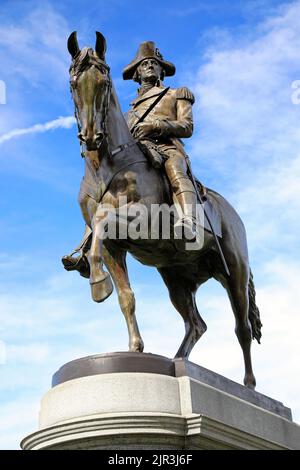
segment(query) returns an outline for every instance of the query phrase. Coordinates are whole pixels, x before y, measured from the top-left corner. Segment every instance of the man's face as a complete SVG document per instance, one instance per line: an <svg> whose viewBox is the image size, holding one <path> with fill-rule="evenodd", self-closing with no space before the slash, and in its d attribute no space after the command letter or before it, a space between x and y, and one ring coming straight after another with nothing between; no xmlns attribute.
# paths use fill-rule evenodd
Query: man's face
<svg viewBox="0 0 300 470"><path fill-rule="evenodd" d="M143 82L148 81L153 82L157 81L161 76L162 70L162 68L158 62L153 58L148 58L150 59L144 59L140 64L138 67L138 72L142 83Z"/></svg>

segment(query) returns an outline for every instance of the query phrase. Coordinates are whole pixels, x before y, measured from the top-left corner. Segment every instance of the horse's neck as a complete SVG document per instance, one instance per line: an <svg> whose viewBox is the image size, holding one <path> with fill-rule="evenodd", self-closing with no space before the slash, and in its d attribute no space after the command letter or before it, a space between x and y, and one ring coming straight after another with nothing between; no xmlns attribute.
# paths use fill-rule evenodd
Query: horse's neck
<svg viewBox="0 0 300 470"><path fill-rule="evenodd" d="M93 168L93 164L91 158L86 160L85 174L85 178L88 182L91 181L97 184L102 184L106 186L120 169L125 168L137 162L145 161L146 160L144 155L136 144L123 115L114 87L112 87L110 102L107 118L108 146L111 152L113 151L122 145L132 142L134 144L126 151L121 151L110 156L109 154L105 152L101 153L101 148L98 155L100 162L100 166L97 171Z"/></svg>
<svg viewBox="0 0 300 470"><path fill-rule="evenodd" d="M134 141L132 134L131 134L120 107L119 101L117 96L113 84L112 89L107 121L107 125L109 137L109 142L110 150L112 151L120 146L120 145L129 143ZM133 152L132 161L137 157L138 152ZM116 158L118 161L118 154L116 154Z"/></svg>

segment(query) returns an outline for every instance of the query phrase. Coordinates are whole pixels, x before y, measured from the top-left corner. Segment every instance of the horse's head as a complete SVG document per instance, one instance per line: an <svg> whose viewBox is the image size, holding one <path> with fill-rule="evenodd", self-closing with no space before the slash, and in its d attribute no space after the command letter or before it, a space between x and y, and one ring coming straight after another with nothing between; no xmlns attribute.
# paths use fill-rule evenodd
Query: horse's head
<svg viewBox="0 0 300 470"><path fill-rule="evenodd" d="M80 49L77 41L76 32L73 32L68 39L68 49L73 59L70 69L70 79L71 91L75 106L76 117L78 122L79 131L78 136L81 142L85 144L88 150L95 150L100 147L106 133L106 120L109 103L111 87L111 80L109 72L109 68L105 61L106 41L101 33L96 32L96 42L95 51L91 48Z"/></svg>

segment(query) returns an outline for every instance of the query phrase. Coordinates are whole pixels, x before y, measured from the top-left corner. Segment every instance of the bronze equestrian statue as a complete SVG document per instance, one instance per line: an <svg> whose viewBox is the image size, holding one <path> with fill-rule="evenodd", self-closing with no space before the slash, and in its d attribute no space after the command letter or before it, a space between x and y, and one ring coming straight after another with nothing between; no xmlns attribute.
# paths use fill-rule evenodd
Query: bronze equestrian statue
<svg viewBox="0 0 300 470"><path fill-rule="evenodd" d="M85 161L85 174L80 188L79 201L86 226L86 233L78 249L79 257L67 256L62 259L66 269L77 269L83 276L89 277L93 301L102 302L113 292L112 279L117 290L121 309L126 319L129 335L129 351L143 352L143 343L135 316L135 299L130 285L126 264L126 255L129 251L139 262L157 268L169 291L171 301L184 320L185 335L175 357L188 358L193 347L207 328L197 309L195 297L198 287L212 277L221 282L228 293L236 321L236 333L243 352L245 367L244 385L255 389L255 379L252 368L250 351L252 338L260 342L262 326L258 308L255 301L255 289L249 263L245 228L237 213L221 195L207 188L202 206L219 221L218 243L212 226L205 227L202 247L198 249L185 250L185 241L197 238L198 224L195 214L196 197L204 188L198 183L196 188L189 179L189 164L180 138L191 136L193 123L191 109L194 99L192 93L186 88L165 90L162 82L164 75L174 75L175 66L165 60L152 42L142 43L135 59L124 69L123 78L136 80L142 85L127 117L132 134L122 113L105 58L106 42L102 34L97 31L95 51L90 48L79 49L75 31L69 36L68 49L72 57L70 72L70 82L82 151ZM102 236L108 223L108 211L102 209L107 205L114 207L117 213L121 213L124 195L129 206L138 202L151 214L151 206L164 204L170 206L177 200L183 213L174 224L174 235L168 239L154 238L106 238ZM150 113L142 120L143 114L163 91L163 96ZM176 238L177 229L184 229L185 236L181 240ZM228 271L224 267L219 250L227 261ZM103 270L103 264L107 267L109 273Z"/></svg>

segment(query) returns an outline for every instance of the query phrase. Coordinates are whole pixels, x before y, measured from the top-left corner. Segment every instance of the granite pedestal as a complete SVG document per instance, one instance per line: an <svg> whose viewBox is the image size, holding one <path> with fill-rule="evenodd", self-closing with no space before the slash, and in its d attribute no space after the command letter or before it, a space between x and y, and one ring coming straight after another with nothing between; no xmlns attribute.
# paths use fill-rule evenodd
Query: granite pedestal
<svg viewBox="0 0 300 470"><path fill-rule="evenodd" d="M100 449L113 450L144 449L153 450L232 449L300 449L300 427L292 421L291 410L279 402L247 388L195 364L181 359L173 360L157 355L141 353L112 353L81 358L66 364L53 376L53 387L42 398L39 421L39 430L22 439L22 449Z"/></svg>

